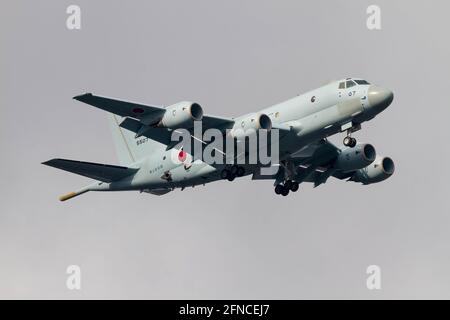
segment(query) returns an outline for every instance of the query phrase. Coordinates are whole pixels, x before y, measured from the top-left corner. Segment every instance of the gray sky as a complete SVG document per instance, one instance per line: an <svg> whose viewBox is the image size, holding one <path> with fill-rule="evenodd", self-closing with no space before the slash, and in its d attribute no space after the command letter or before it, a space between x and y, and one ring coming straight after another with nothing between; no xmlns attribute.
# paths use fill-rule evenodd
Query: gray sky
<svg viewBox="0 0 450 320"><path fill-rule="evenodd" d="M10 1L3 4L0 16L1 54L0 101L1 105L0 132L1 163L0 170L0 298L205 298L288 299L311 298L450 298L450 226L448 121L450 114L447 95L450 47L448 40L450 2L446 1L376 1L381 8L382 31L369 31L366 27L366 8L372 1L129 1ZM70 98L85 91L148 103L168 105L184 99L199 102L208 114L231 116L258 110L339 78L355 75L395 91L393 105L356 134L358 140L374 144L378 152L392 157L396 164L396 175L383 183L368 186L332 180L316 189L305 183L297 193L286 198L274 195L271 181L252 182L247 178L230 183L223 181L158 197L135 192L91 193L61 204L56 197L88 183L89 179L42 166L40 162L56 157L117 164L105 113ZM81 6L82 30L72 32L66 28L66 7L72 3ZM381 266L382 290L370 292L366 287L366 266L374 264ZM73 263L82 269L82 291L71 291L66 288L66 268Z"/></svg>

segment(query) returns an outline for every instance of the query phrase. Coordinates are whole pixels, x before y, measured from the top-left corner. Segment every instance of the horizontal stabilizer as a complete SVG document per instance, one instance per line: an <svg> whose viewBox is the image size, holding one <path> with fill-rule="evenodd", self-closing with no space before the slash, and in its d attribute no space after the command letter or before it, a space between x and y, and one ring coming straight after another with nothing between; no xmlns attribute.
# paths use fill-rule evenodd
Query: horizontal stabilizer
<svg viewBox="0 0 450 320"><path fill-rule="evenodd" d="M170 144L172 132L167 130L166 128L156 128L142 125L139 121L130 118L126 118L120 123L120 127L121 127L130 131L136 134L136 136L143 136L149 138L158 142L166 145Z"/></svg>
<svg viewBox="0 0 450 320"><path fill-rule="evenodd" d="M97 180L109 183L115 181L120 180L137 172L140 169L113 165L94 163L71 160L63 159L54 159L41 163L46 165L77 174Z"/></svg>

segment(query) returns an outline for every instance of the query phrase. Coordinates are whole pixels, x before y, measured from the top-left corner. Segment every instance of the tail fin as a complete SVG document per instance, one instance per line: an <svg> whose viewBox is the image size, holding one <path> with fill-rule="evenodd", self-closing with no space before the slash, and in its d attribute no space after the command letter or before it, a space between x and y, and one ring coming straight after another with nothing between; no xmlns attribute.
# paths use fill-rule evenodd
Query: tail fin
<svg viewBox="0 0 450 320"><path fill-rule="evenodd" d="M157 149L162 149L166 147L158 142L144 137L136 138L134 133L119 126L120 124L125 118L109 113L108 114L108 118L118 159L121 165L128 165L137 161L149 155Z"/></svg>

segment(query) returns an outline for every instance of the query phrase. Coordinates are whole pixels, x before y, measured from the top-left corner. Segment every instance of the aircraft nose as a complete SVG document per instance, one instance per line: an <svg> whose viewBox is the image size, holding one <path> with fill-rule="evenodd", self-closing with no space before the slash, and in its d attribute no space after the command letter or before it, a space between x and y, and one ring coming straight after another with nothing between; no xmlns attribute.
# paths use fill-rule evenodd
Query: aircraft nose
<svg viewBox="0 0 450 320"><path fill-rule="evenodd" d="M379 112L383 110L389 106L392 102L394 97L393 92L387 89L380 87L372 85L371 85L368 90L368 100L371 108L377 109L378 113Z"/></svg>

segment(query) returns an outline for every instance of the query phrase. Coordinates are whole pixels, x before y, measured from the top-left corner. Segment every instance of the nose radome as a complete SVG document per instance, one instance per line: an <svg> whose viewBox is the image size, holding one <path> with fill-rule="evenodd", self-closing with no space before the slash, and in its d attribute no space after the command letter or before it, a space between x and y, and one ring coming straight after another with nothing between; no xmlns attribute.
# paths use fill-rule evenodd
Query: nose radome
<svg viewBox="0 0 450 320"><path fill-rule="evenodd" d="M393 92L387 89L380 87L372 85L369 87L368 94L368 98L370 106L379 110L379 111L383 110L389 106L392 102L394 97Z"/></svg>

